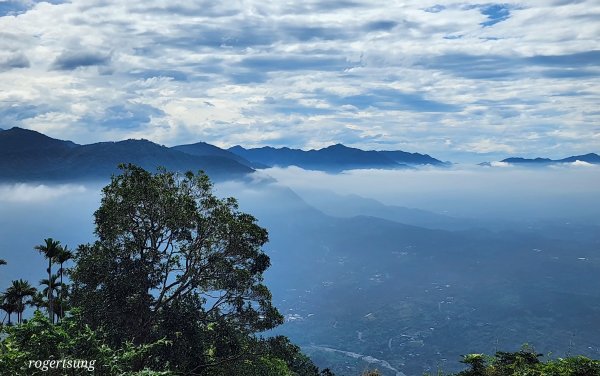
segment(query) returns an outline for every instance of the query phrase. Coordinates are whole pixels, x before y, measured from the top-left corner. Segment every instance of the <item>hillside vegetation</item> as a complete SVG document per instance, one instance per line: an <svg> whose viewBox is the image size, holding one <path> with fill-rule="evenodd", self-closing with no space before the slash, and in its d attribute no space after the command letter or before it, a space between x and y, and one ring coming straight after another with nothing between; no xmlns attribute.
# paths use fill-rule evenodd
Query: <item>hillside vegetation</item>
<svg viewBox="0 0 600 376"><path fill-rule="evenodd" d="M82 374L109 375L329 375L328 371L321 372L285 336L263 337L262 333L281 324L284 318L271 303L271 293L263 283L263 273L270 265L270 259L260 248L269 240L267 231L256 224L255 217L239 211L235 198L219 199L213 195L211 182L204 173L180 175L162 170L153 174L133 165L126 165L103 190L101 204L95 215L97 241L81 245L72 253L56 239L48 238L34 249L48 260L47 278L40 281L41 292L25 280L16 280L0 297L6 320L0 332L0 375L78 375ZM29 305L35 309L32 319L25 319Z"/></svg>

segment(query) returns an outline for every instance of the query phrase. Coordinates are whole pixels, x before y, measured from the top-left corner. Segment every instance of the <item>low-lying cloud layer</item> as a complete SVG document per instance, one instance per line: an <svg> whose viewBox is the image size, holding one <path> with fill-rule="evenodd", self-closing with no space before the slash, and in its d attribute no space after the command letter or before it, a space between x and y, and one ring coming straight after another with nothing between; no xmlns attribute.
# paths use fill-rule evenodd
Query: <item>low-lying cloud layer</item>
<svg viewBox="0 0 600 376"><path fill-rule="evenodd" d="M4 185L0 185L0 203L18 203L20 202L27 203L46 202L64 198L76 194L83 194L87 192L87 189L82 185L64 185L52 186L41 184L37 185L33 184L18 183L20 184Z"/></svg>
<svg viewBox="0 0 600 376"><path fill-rule="evenodd" d="M291 215L310 216L310 208L286 187L290 187L310 204L320 201L312 199L326 190L338 195L357 195L378 200L385 204L421 209L457 217L467 217L476 220L502 219L524 224L533 219L542 220L561 219L561 224L576 223L600 224L600 203L598 191L600 184L600 167L564 165L538 169L526 169L515 167L494 168L457 166L449 169L392 170L356 170L339 174L331 174L294 168L274 168L259 172L252 183L228 182L216 184L216 194L220 196L233 196L238 198L242 209L258 217L262 223L279 224ZM0 258L6 259L11 266L0 271L0 284L6 285L10 279L21 278L35 280L45 268L44 259L32 248L48 236L58 239L72 248L80 244L93 241L93 213L100 205L100 185L96 183L79 182L66 185L40 185L22 184L0 185ZM353 210L367 202L363 199ZM281 236L275 228L272 236ZM338 200L339 206L348 201Z"/></svg>
<svg viewBox="0 0 600 376"><path fill-rule="evenodd" d="M512 166L494 167L469 167L459 166L449 169L391 170L355 170L337 174L303 170L295 167L269 169L264 172L282 184L288 186L304 195L310 196L316 190L323 189L344 195L357 195L378 200L386 204L427 210L452 216L476 218L496 218L512 220L549 219L597 219L600 215L599 189L600 185L600 166L594 165L565 164L544 168L521 168Z"/></svg>
<svg viewBox="0 0 600 376"><path fill-rule="evenodd" d="M80 244L93 241L93 212L99 207L100 193L98 185L81 182L63 185L17 184L0 184L0 258L5 259L9 265L0 269L0 286L7 286L10 280L21 278L34 282L39 280L47 267L47 260L33 248L37 245L43 243L43 239L50 237L60 240L62 244L74 249Z"/></svg>
<svg viewBox="0 0 600 376"><path fill-rule="evenodd" d="M0 127L21 126L82 143L141 136L166 145L202 140L220 145L320 147L339 142L364 148L393 149L426 152L445 159L455 159L467 152L502 157L509 155L561 157L600 150L598 95L600 69L598 43L600 5L595 1L534 1L479 4L466 2L404 1L362 1L228 2L192 1L179 6L165 1L39 1L12 0L0 2Z"/></svg>

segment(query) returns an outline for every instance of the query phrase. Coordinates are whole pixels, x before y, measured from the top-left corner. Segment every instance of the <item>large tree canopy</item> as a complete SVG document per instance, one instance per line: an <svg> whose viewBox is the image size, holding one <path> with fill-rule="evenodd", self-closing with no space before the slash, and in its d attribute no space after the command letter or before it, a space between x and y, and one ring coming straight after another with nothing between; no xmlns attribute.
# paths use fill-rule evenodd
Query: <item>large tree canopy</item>
<svg viewBox="0 0 600 376"><path fill-rule="evenodd" d="M164 338L172 342L180 356L173 359L178 368L198 370L251 354L258 347L249 345L252 334L270 329L282 323L282 317L272 305L270 292L263 282L263 273L270 265L269 257L260 249L268 240L267 231L258 225L255 217L239 211L234 198L221 199L214 196L209 178L204 173L180 175L162 170L154 174L132 165L121 166L122 174L113 177L110 184L104 188L100 207L95 213L96 234L98 239L95 243L80 246L75 256L76 267L70 272L73 285L72 305L81 308L81 316L93 328L99 328L105 333L111 345L120 345L127 341L137 344L149 343Z"/></svg>

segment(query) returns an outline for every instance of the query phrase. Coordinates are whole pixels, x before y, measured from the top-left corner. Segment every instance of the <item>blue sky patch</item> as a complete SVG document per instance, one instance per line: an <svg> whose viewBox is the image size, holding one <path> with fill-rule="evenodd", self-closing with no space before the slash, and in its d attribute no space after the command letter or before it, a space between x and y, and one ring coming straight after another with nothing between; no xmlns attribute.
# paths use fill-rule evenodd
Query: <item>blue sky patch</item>
<svg viewBox="0 0 600 376"><path fill-rule="evenodd" d="M20 14L30 9L21 1L0 1L0 17L5 16L11 16Z"/></svg>
<svg viewBox="0 0 600 376"><path fill-rule="evenodd" d="M510 9L510 5L506 4L492 4L486 5L479 6L481 14L487 16L488 20L480 24L485 27L488 27L500 22L507 20L511 15Z"/></svg>
<svg viewBox="0 0 600 376"><path fill-rule="evenodd" d="M34 1L12 0L6 1L0 1L0 17L7 16L15 16L26 12L33 7L38 3L42 1ZM45 0L42 2L46 2L52 4L61 4L67 2L60 0Z"/></svg>

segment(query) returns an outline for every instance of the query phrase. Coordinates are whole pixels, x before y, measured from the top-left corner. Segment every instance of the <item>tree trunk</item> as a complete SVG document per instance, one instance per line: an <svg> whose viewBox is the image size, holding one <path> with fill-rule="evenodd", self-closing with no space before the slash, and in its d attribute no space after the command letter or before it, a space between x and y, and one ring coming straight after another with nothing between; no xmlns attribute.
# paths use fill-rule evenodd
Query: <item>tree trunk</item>
<svg viewBox="0 0 600 376"><path fill-rule="evenodd" d="M63 321L62 320L63 316L63 302L64 304L63 297L63 291L64 287L63 282L63 263L61 263L60 274L60 305L59 320Z"/></svg>
<svg viewBox="0 0 600 376"><path fill-rule="evenodd" d="M53 300L52 285L51 287L52 281L52 277L51 270L52 260L53 259L49 258L48 277L48 306L48 310L49 318L52 324L54 324Z"/></svg>

